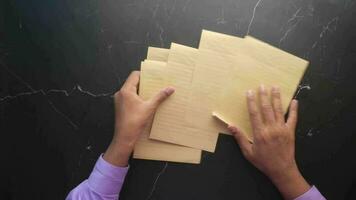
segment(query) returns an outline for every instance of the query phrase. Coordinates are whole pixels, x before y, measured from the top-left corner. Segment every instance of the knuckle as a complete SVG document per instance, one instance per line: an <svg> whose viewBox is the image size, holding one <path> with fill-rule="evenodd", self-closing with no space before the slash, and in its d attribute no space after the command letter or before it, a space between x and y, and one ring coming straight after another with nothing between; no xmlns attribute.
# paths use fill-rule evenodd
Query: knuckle
<svg viewBox="0 0 356 200"><path fill-rule="evenodd" d="M276 91L273 91L272 94L272 96L276 98L280 98L280 93Z"/></svg>
<svg viewBox="0 0 356 200"><path fill-rule="evenodd" d="M298 109L298 108L294 106L290 109L296 114Z"/></svg>
<svg viewBox="0 0 356 200"><path fill-rule="evenodd" d="M120 91L116 91L118 92L115 92L114 96L115 98L119 96L120 96Z"/></svg>
<svg viewBox="0 0 356 200"><path fill-rule="evenodd" d="M265 89L260 89L259 92L260 94L266 96L267 94L267 90Z"/></svg>
<svg viewBox="0 0 356 200"><path fill-rule="evenodd" d="M283 110L281 106L276 106L275 109L277 112L283 112Z"/></svg>
<svg viewBox="0 0 356 200"><path fill-rule="evenodd" d="M266 103L262 104L262 109L267 110L272 110L272 106L270 104Z"/></svg>
<svg viewBox="0 0 356 200"><path fill-rule="evenodd" d="M117 96L120 97L126 97L130 94L129 93L126 89L121 89L118 93L117 91Z"/></svg>
<svg viewBox="0 0 356 200"><path fill-rule="evenodd" d="M123 89L122 89L118 92L118 96L125 96L126 95L126 91Z"/></svg>
<svg viewBox="0 0 356 200"><path fill-rule="evenodd" d="M252 108L249 112L252 118L256 118L258 115L258 114L257 110L253 109Z"/></svg>
<svg viewBox="0 0 356 200"><path fill-rule="evenodd" d="M252 95L248 95L247 98L247 103L250 104L250 105L255 103L255 97Z"/></svg>
<svg viewBox="0 0 356 200"><path fill-rule="evenodd" d="M122 90L117 91L114 95L114 98L117 99L121 98L122 96Z"/></svg>

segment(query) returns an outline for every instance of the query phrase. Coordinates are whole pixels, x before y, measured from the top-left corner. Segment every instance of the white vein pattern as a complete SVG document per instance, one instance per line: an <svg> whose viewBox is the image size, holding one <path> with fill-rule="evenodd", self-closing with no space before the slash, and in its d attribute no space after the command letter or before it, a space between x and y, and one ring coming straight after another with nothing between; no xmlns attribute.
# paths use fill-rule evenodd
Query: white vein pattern
<svg viewBox="0 0 356 200"><path fill-rule="evenodd" d="M13 76L20 82L26 86L29 90L30 91L25 92L21 92L14 95L8 95L0 98L0 104L4 102L12 100L21 97L25 96L29 96L38 94L42 94L43 96L47 97L46 99L49 104L56 113L57 113L67 121L74 129L78 129L79 127L76 123L72 121L69 117L57 108L53 102L49 99L48 95L54 93L60 93L68 97L69 96L74 92L77 91L86 95L93 97L112 97L114 93L109 93L95 94L89 91L83 90L81 86L79 85L74 86L72 90L68 91L67 90L55 89L51 89L47 90L41 89L36 90L19 76L10 70L4 63L0 62L0 64L7 72Z"/></svg>
<svg viewBox="0 0 356 200"><path fill-rule="evenodd" d="M339 18L340 17L335 17L333 18L324 26L323 27L321 32L320 32L318 40L317 40L313 43L312 48L313 49L317 46L320 40L329 32L333 32L337 30L337 25ZM335 24L334 27L331 27L331 25L332 25Z"/></svg>
<svg viewBox="0 0 356 200"><path fill-rule="evenodd" d="M76 91L87 95L93 97L105 97L109 96L112 97L113 95L113 93L109 93L95 94L89 91L83 90L81 86L79 85L75 85L70 91L66 90L58 89L54 89L44 90L42 89L25 92L18 93L14 95L10 95L0 98L0 102L11 100L19 97L26 96L36 95L37 94L48 95L52 93L60 93L66 96L67 97L69 96Z"/></svg>
<svg viewBox="0 0 356 200"><path fill-rule="evenodd" d="M296 10L296 11L290 19L288 19L287 24L287 29L284 33L282 37L280 38L279 43L279 47L281 47L281 46L285 41L290 33L290 32L294 30L300 22L304 16L299 15L301 8L300 8Z"/></svg>
<svg viewBox="0 0 356 200"><path fill-rule="evenodd" d="M246 35L249 35L251 27L255 17L256 10L259 5L262 1L263 0L258 0L253 9L253 11L252 16L247 29Z"/></svg>
<svg viewBox="0 0 356 200"><path fill-rule="evenodd" d="M164 30L162 26L161 26L157 21L156 26L159 30L159 35L160 47L164 47L164 41L163 36Z"/></svg>
<svg viewBox="0 0 356 200"><path fill-rule="evenodd" d="M225 19L225 11L223 7L224 6L221 6L220 13L220 17L216 19L216 23L219 25L220 24L226 24L227 22Z"/></svg>
<svg viewBox="0 0 356 200"><path fill-rule="evenodd" d="M152 197L152 196L156 188L158 181L161 176L166 170L168 166L168 162L165 162L165 164L161 171L160 171L155 179L154 184L153 182L152 188L147 198L145 199L148 200Z"/></svg>

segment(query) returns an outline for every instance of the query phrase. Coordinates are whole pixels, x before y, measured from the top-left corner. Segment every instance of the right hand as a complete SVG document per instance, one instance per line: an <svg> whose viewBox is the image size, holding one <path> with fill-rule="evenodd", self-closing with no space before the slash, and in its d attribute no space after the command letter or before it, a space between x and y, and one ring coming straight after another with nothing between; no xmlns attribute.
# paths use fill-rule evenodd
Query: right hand
<svg viewBox="0 0 356 200"><path fill-rule="evenodd" d="M260 105L257 105L254 92L250 89L247 93L247 104L253 133L253 143L250 143L245 133L244 133L238 128L232 125L229 125L229 129L232 133L237 141L245 158L253 164L257 168L270 178L280 190L286 199L294 198L302 193L306 192L310 187L301 175L298 169L295 159L295 130L297 122L297 100L292 100L287 121L285 123L279 88L273 86L271 93L271 99L263 84L259 90ZM297 187L285 187L290 185L297 180Z"/></svg>

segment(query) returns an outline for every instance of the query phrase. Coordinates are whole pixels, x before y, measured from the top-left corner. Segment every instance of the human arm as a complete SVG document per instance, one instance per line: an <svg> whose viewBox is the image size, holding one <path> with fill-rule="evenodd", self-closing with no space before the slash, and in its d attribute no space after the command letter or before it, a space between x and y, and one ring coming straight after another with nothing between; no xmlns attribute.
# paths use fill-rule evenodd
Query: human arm
<svg viewBox="0 0 356 200"><path fill-rule="evenodd" d="M287 121L284 120L284 116L279 88L273 86L270 97L265 87L261 86L259 90L259 104L255 94L251 89L247 93L247 104L252 127L253 143L250 143L245 133L233 125L229 125L229 128L238 143L245 158L253 164L257 168L267 176L268 176L278 189L286 200L290 200L294 199L301 200L318 200L325 199L317 190L315 187L311 187L303 177L298 168L295 159L295 130L297 122L297 115L298 103L295 99L291 103Z"/></svg>
<svg viewBox="0 0 356 200"><path fill-rule="evenodd" d="M168 87L157 93L152 99L145 101L140 98L137 94L140 73L137 71L133 71L130 75L120 90L114 94L115 119L114 136L104 155L99 158L89 178L83 182L71 191L66 200L74 200L78 199L95 200L104 199L109 200L114 199L118 199L121 188L128 170L128 162L135 144L143 130L150 121L159 105L173 93L175 89Z"/></svg>

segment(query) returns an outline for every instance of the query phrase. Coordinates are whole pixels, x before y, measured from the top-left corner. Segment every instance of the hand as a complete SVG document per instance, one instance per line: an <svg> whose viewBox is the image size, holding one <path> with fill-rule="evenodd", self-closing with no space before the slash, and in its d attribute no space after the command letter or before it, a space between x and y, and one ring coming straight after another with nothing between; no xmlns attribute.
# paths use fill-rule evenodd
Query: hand
<svg viewBox="0 0 356 200"><path fill-rule="evenodd" d="M273 86L271 93L271 100L263 84L259 90L260 105L258 106L256 102L256 98L254 93L251 89L247 93L247 103L253 134L253 143L250 143L245 133L231 124L229 128L237 141L245 158L253 164L257 168L270 178L281 192L285 199L292 199L306 192L310 187L301 175L298 169L295 159L295 130L297 122L297 100L292 100L287 121L285 123L279 88Z"/></svg>
<svg viewBox="0 0 356 200"><path fill-rule="evenodd" d="M133 150L135 144L144 129L150 121L159 105L173 93L174 89L170 87L165 88L149 100L145 101L138 96L137 94L140 72L138 71L133 71L130 75L120 90L114 94L115 114L115 129L113 138L111 143L104 155L105 160L117 166L127 166L129 158Z"/></svg>

